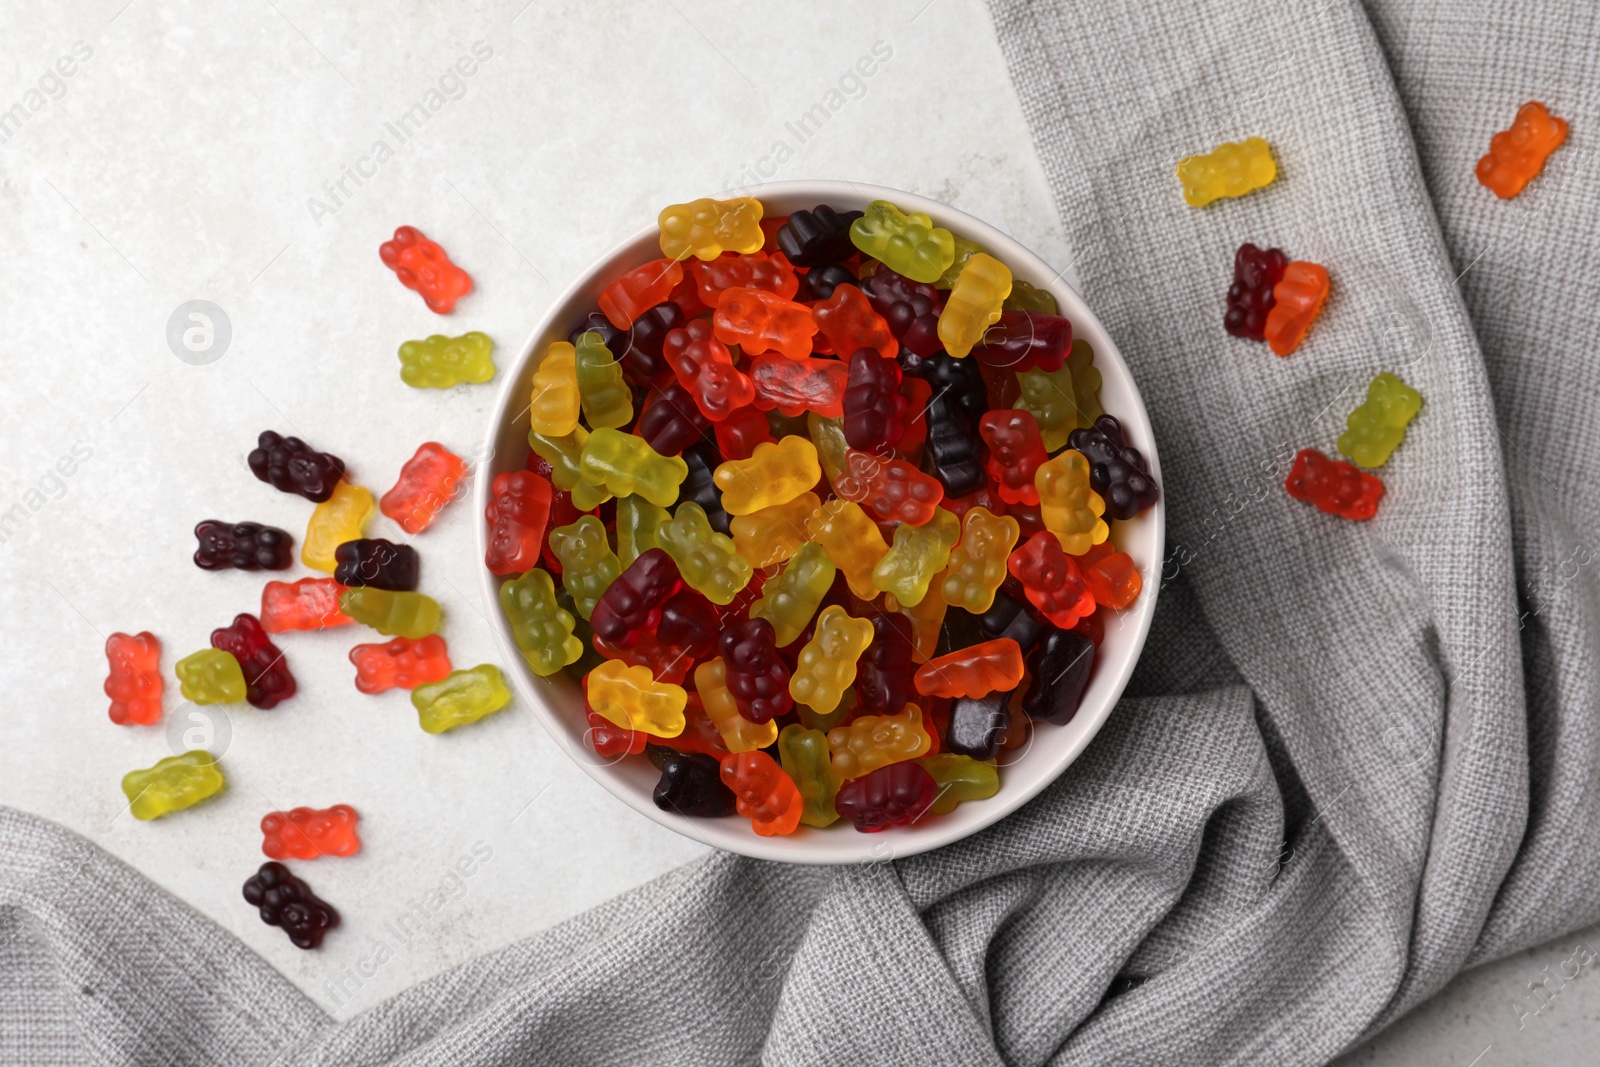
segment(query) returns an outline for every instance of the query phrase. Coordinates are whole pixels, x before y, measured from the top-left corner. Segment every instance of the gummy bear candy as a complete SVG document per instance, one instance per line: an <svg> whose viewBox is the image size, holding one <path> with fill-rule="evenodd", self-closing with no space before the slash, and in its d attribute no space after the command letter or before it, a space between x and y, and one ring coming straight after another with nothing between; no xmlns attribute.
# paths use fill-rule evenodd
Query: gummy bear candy
<svg viewBox="0 0 1600 1067"><path fill-rule="evenodd" d="M792 417L813 411L825 418L840 418L843 413L843 398L848 379L848 366L836 360L811 358L791 359L766 353L751 361L749 378L754 390L754 403L760 410L769 411L775 408L783 415Z"/></svg>
<svg viewBox="0 0 1600 1067"><path fill-rule="evenodd" d="M993 764L955 753L943 753L917 760L916 764L928 772L938 787L937 798L929 810L931 814L947 814L964 802L987 799L999 791L999 775Z"/></svg>
<svg viewBox="0 0 1600 1067"><path fill-rule="evenodd" d="M375 588L346 589L340 599L341 610L352 618L386 636L398 636L416 639L434 633L440 624L441 612L438 603L430 597L416 592L399 592Z"/></svg>
<svg viewBox="0 0 1600 1067"><path fill-rule="evenodd" d="M970 350L972 357L987 365L1017 372L1034 369L1049 371L1060 370L1074 340L1070 320L1058 316L1020 310L1003 310L995 324L982 334L982 340Z"/></svg>
<svg viewBox="0 0 1600 1067"><path fill-rule="evenodd" d="M582 657L583 644L574 634L576 623L574 616L560 606L556 599L553 579L544 570L533 568L501 585L498 596L501 607L511 627L514 641L531 669L540 676L550 676Z"/></svg>
<svg viewBox="0 0 1600 1067"><path fill-rule="evenodd" d="M666 646L683 649L690 659L702 658L716 646L724 615L702 595L690 588L682 588L665 600L661 608L661 617L655 637Z"/></svg>
<svg viewBox="0 0 1600 1067"><path fill-rule="evenodd" d="M452 671L445 640L435 633L419 639L396 638L385 644L360 644L351 649L348 657L357 670L355 685L361 693L376 694L392 688L413 689L420 685L444 680Z"/></svg>
<svg viewBox="0 0 1600 1067"><path fill-rule="evenodd" d="M193 529L198 545L193 560L201 569L282 570L292 566L292 536L283 530L252 522L228 523L217 520L204 520Z"/></svg>
<svg viewBox="0 0 1600 1067"><path fill-rule="evenodd" d="M741 714L737 701L727 686L726 662L720 657L712 657L694 668L694 683L705 713L715 725L729 752L739 753L757 750L774 744L778 735L778 725L770 720L754 721Z"/></svg>
<svg viewBox="0 0 1600 1067"><path fill-rule="evenodd" d="M572 524L556 528L550 532L549 541L562 566L562 583L583 618L588 619L600 597L620 573L622 567L609 544L604 524L594 515L584 515Z"/></svg>
<svg viewBox="0 0 1600 1067"><path fill-rule="evenodd" d="M610 491L584 478L581 472L582 456L591 435L580 424L571 434L561 437L549 437L530 430L528 437L530 448L551 466L550 480L556 487L571 494L571 502L580 511L590 511L613 497Z"/></svg>
<svg viewBox="0 0 1600 1067"><path fill-rule="evenodd" d="M617 545L616 550L620 566L627 569L642 552L657 547L654 531L671 517L665 509L635 495L618 499L616 506L615 532Z"/></svg>
<svg viewBox="0 0 1600 1067"><path fill-rule="evenodd" d="M339 925L339 914L331 905L317 897L303 881L293 875L280 863L270 860L243 884L243 896L246 902L258 908L260 916L265 924L281 927L297 947L308 950L320 946L327 932Z"/></svg>
<svg viewBox="0 0 1600 1067"><path fill-rule="evenodd" d="M1337 446L1340 452L1365 469L1381 467L1404 438L1407 427L1422 405L1421 394L1389 372L1380 372L1369 385L1365 401L1347 417L1347 430L1338 439Z"/></svg>
<svg viewBox="0 0 1600 1067"><path fill-rule="evenodd" d="M1095 600L1084 583L1074 560L1064 553L1055 535L1047 530L1034 534L1026 543L1011 554L1008 561L1008 569L1023 584L1028 601L1058 628L1069 629L1082 617L1095 611Z"/></svg>
<svg viewBox="0 0 1600 1067"><path fill-rule="evenodd" d="M951 263L933 285L941 290L949 290L954 287L964 269L974 256L988 251L980 245L959 235L953 235L953 254Z"/></svg>
<svg viewBox="0 0 1600 1067"><path fill-rule="evenodd" d="M986 473L980 457L980 447L969 423L946 396L933 396L922 411L922 422L926 425L925 458L924 465L941 484L947 497L965 496L986 486Z"/></svg>
<svg viewBox="0 0 1600 1067"><path fill-rule="evenodd" d="M248 613L239 613L230 626L213 630L210 639L213 648L229 653L237 661L246 684L246 699L253 706L267 710L295 694L297 686L282 653L270 640L258 620Z"/></svg>
<svg viewBox="0 0 1600 1067"><path fill-rule="evenodd" d="M1058 315L1059 308L1055 297L1046 289L1035 287L1030 283L1019 279L1014 281L1013 289L1004 306L1006 310L1032 311L1047 315Z"/></svg>
<svg viewBox="0 0 1600 1067"><path fill-rule="evenodd" d="M1007 577L1007 562L1019 536L1020 528L1016 520L1008 516L997 516L980 505L969 510L962 521L960 538L950 555L948 565L942 579L942 594L947 604L961 608L975 615L981 615L992 606L996 592Z"/></svg>
<svg viewBox="0 0 1600 1067"><path fill-rule="evenodd" d="M1284 253L1276 248L1263 250L1247 242L1236 251L1233 281L1227 292L1227 308L1223 320L1226 331L1233 336L1259 341L1265 341L1264 333L1267 316L1274 304L1273 287L1281 280L1288 262Z"/></svg>
<svg viewBox="0 0 1600 1067"><path fill-rule="evenodd" d="M491 492L485 515L490 531L484 562L491 572L500 575L520 573L539 563L546 526L549 521L553 493L550 482L530 470L497 473L491 484Z"/></svg>
<svg viewBox="0 0 1600 1067"><path fill-rule="evenodd" d="M695 262L688 266L694 278L700 299L709 308L717 308L724 292L731 289L759 289L788 300L795 299L799 289L799 281L790 263L780 251L769 255L761 253L715 259L708 262Z"/></svg>
<svg viewBox="0 0 1600 1067"><path fill-rule="evenodd" d="M1224 143L1211 153L1185 157L1177 163L1176 172L1182 185L1184 199L1190 206L1203 207L1218 199L1240 197L1269 184L1276 178L1277 170L1267 142L1258 136L1236 143Z"/></svg>
<svg viewBox="0 0 1600 1067"><path fill-rule="evenodd" d="M799 821L807 826L826 827L840 818L834 808L834 799L841 781L832 766L825 732L808 728L798 723L790 723L779 732L778 745L782 768L798 789L802 802L802 810Z"/></svg>
<svg viewBox="0 0 1600 1067"><path fill-rule="evenodd" d="M977 361L963 358L959 359L941 351L925 358L903 350L899 361L906 377L923 379L929 383L934 394L942 394L946 400L956 404L966 416L969 423L975 425L988 408L986 384L983 377L983 368Z"/></svg>
<svg viewBox="0 0 1600 1067"><path fill-rule="evenodd" d="M748 584L754 568L735 549L731 538L713 530L703 508L693 501L685 501L678 506L672 519L656 530L657 544L673 559L684 581L716 604L727 605Z"/></svg>
<svg viewBox="0 0 1600 1067"><path fill-rule="evenodd" d="M1045 526L1059 538L1061 546L1071 555L1082 555L1091 545L1104 542L1110 530L1101 517L1106 509L1103 498L1092 489L1089 461L1082 453L1069 449L1040 465L1036 472L1035 483L1040 496L1040 514Z"/></svg>
<svg viewBox="0 0 1600 1067"><path fill-rule="evenodd" d="M752 619L762 619L772 624L777 647L787 647L800 637L810 624L824 597L832 586L838 569L822 545L813 541L808 541L799 547L780 572L764 584L761 597L750 607L749 614Z"/></svg>
<svg viewBox="0 0 1600 1067"><path fill-rule="evenodd" d="M827 205L817 205L812 209L792 212L776 233L776 243L786 257L798 267L816 268L839 263L849 258L855 251L851 241L851 225L863 215L860 211L839 212Z"/></svg>
<svg viewBox="0 0 1600 1067"><path fill-rule="evenodd" d="M1289 494L1296 499L1313 504L1325 512L1356 521L1373 518L1385 491L1383 483L1375 476L1345 462L1331 459L1314 449L1305 449L1297 454L1285 484Z"/></svg>
<svg viewBox="0 0 1600 1067"><path fill-rule="evenodd" d="M542 435L560 437L570 434L577 426L581 411L581 401L577 374L575 346L569 342L560 341L550 344L535 370L531 384L529 416L532 430Z"/></svg>
<svg viewBox="0 0 1600 1067"><path fill-rule="evenodd" d="M159 668L160 642L152 633L142 632L137 635L114 633L107 639L105 650L109 664L109 673L103 687L106 695L111 698L109 713L111 721L120 725L149 725L160 721L162 713L163 680Z"/></svg>
<svg viewBox="0 0 1600 1067"><path fill-rule="evenodd" d="M367 586L400 591L415 591L419 578L420 557L414 548L406 544L398 544L382 538L361 538L340 544L335 551L336 568L333 581L347 587Z"/></svg>
<svg viewBox="0 0 1600 1067"><path fill-rule="evenodd" d="M953 262L955 253L954 236L948 229L933 226L931 218L925 214L903 212L891 202L879 200L870 202L863 217L856 219L850 227L850 239L857 249L898 273L915 281L931 284L938 281Z"/></svg>
<svg viewBox="0 0 1600 1067"><path fill-rule="evenodd" d="M735 700L740 715L753 723L766 723L790 710L793 704L789 690L791 675L788 665L778 654L775 627L764 617L752 617L729 624L719 638L718 647L726 667L726 683ZM769 738L761 747L771 743Z"/></svg>
<svg viewBox="0 0 1600 1067"><path fill-rule="evenodd" d="M765 443L775 443L768 421L762 412L751 405L734 411L725 419L712 425L719 452L728 460L748 459L758 445Z"/></svg>
<svg viewBox="0 0 1600 1067"><path fill-rule="evenodd" d="M663 346L663 354L679 381L689 392L703 415L714 422L728 418L734 411L750 404L755 398L755 388L749 377L735 366L730 352L724 343L713 336L713 326L709 321L697 319L667 333Z"/></svg>
<svg viewBox="0 0 1600 1067"><path fill-rule="evenodd" d="M225 783L216 758L204 750L191 750L183 754L164 758L152 767L131 772L123 777L121 787L129 803L129 811L137 819L149 821L172 812L190 807L220 791Z"/></svg>
<svg viewBox="0 0 1600 1067"><path fill-rule="evenodd" d="M759 445L750 459L725 461L715 469L714 480L722 495L722 505L731 515L746 515L765 508L787 503L814 487L822 476L815 446L806 437L790 436L776 443Z"/></svg>
<svg viewBox="0 0 1600 1067"><path fill-rule="evenodd" d="M860 288L887 325L891 333L910 354L924 358L934 356L942 347L937 333L939 313L942 309L944 297L934 286L912 280L881 265L876 272L860 281Z"/></svg>
<svg viewBox="0 0 1600 1067"><path fill-rule="evenodd" d="M628 666L609 660L591 670L588 676L588 697L595 711L615 725L661 737L675 737L684 731L687 693L681 686L655 681L649 669L642 666Z"/></svg>
<svg viewBox="0 0 1600 1067"><path fill-rule="evenodd" d="M807 521L807 530L845 576L852 592L861 600L872 601L879 592L873 583L872 575L877 564L889 550L878 527L855 501L831 500L824 504L819 512Z"/></svg>
<svg viewBox="0 0 1600 1067"><path fill-rule="evenodd" d="M380 499L379 510L398 524L406 533L415 535L428 527L438 512L453 499L467 474L467 465L458 457L437 442L424 442L403 466L395 485Z"/></svg>
<svg viewBox="0 0 1600 1067"><path fill-rule="evenodd" d="M637 755L645 750L649 735L618 727L594 712L586 703L585 715L588 725L584 735L585 740L597 755L608 760L616 760L626 755Z"/></svg>
<svg viewBox="0 0 1600 1067"><path fill-rule="evenodd" d="M1264 336L1272 351L1279 356L1288 356L1296 350L1326 301L1331 286L1325 267L1312 263L1295 261L1288 264L1282 277L1273 288L1273 306L1267 314L1264 326Z"/></svg>
<svg viewBox="0 0 1600 1067"><path fill-rule="evenodd" d="M590 435L582 451L579 466L581 477L591 484L602 486L611 494L619 497L637 494L656 505L666 507L678 502L680 486L689 471L686 461L679 456L661 456L643 438L611 428L598 428Z"/></svg>
<svg viewBox="0 0 1600 1067"><path fill-rule="evenodd" d="M471 291L473 286L470 276L452 262L441 247L412 226L401 226L395 230L392 240L380 244L380 260L394 271L402 284L422 296L429 309L439 314L450 314L458 299Z"/></svg>
<svg viewBox="0 0 1600 1067"><path fill-rule="evenodd" d="M682 265L671 259L661 259L648 262L618 278L599 295L596 303L608 321L619 330L628 330L639 316L663 303L684 277Z"/></svg>
<svg viewBox="0 0 1600 1067"><path fill-rule="evenodd" d="M937 480L898 460L882 458L851 449L846 456L846 469L835 482L835 491L840 498L866 505L882 520L921 525L931 520L944 496L943 487Z"/></svg>
<svg viewBox="0 0 1600 1067"><path fill-rule="evenodd" d="M721 761L721 778L736 795L736 808L739 814L751 819L753 830L760 836L788 835L798 827L804 808L803 800L795 782L767 753L758 750L724 756Z"/></svg>
<svg viewBox="0 0 1600 1067"><path fill-rule="evenodd" d="M1025 590L1020 583L1013 580L1001 591L996 593L991 608L976 618L978 631L986 639L1006 637L1016 641L1025 655L1035 647L1046 629L1016 598L1025 596Z"/></svg>
<svg viewBox="0 0 1600 1067"><path fill-rule="evenodd" d="M910 699L913 656L912 624L906 616L898 613L880 614L872 618L874 637L858 664L856 691L859 709L865 712L888 714L905 706Z"/></svg>
<svg viewBox="0 0 1600 1067"><path fill-rule="evenodd" d="M986 330L1001 318L1004 299L1009 295L1012 283L1012 273L1003 263L980 251L971 257L951 290L938 322L938 335L947 353L956 358L965 357L984 336Z"/></svg>
<svg viewBox="0 0 1600 1067"><path fill-rule="evenodd" d="M896 360L882 358L872 348L860 348L849 358L847 383L843 398L843 431L849 447L880 456L889 456L905 434L908 414L906 397L900 392L902 373Z"/></svg>
<svg viewBox="0 0 1600 1067"><path fill-rule="evenodd" d="M596 637L618 645L631 643L643 634L654 632L660 623L661 604L685 585L676 564L664 549L658 546L642 552L610 585L597 603L590 622Z"/></svg>
<svg viewBox="0 0 1600 1067"><path fill-rule="evenodd" d="M811 269L800 278L800 284L795 298L806 303L814 303L828 300L840 285L855 285L859 280L849 267L841 264L830 264L820 267Z"/></svg>
<svg viewBox="0 0 1600 1067"><path fill-rule="evenodd" d="M492 358L493 341L481 331L473 331L455 338L436 334L421 340L405 341L399 349L402 382L415 388L449 388L461 383L479 384L493 379L496 369Z"/></svg>
<svg viewBox="0 0 1600 1067"><path fill-rule="evenodd" d="M895 762L842 784L835 799L835 807L841 817L850 820L857 831L865 833L879 832L883 829L915 823L931 809L938 797L939 787L927 770L917 762Z"/></svg>
<svg viewBox="0 0 1600 1067"><path fill-rule="evenodd" d="M892 545L875 567L872 576L875 589L891 593L899 604L915 606L926 595L929 584L946 566L953 547L960 537L961 523L953 514L942 508L936 508L930 520L921 527L903 523L895 528Z"/></svg>
<svg viewBox="0 0 1600 1067"><path fill-rule="evenodd" d="M719 760L704 753L680 753L668 751L661 761L661 777L653 791L653 800L658 808L684 816L713 818L732 814L736 807L736 800L731 790L721 781Z"/></svg>
<svg viewBox="0 0 1600 1067"><path fill-rule="evenodd" d="M1072 430L1089 424L1101 413L1097 394L1102 381L1098 369L1092 366L1092 349L1080 338L1074 341L1066 364L1059 371L1030 370L1017 374L1020 396L1015 406L1035 416L1045 449L1054 453L1065 445Z"/></svg>
<svg viewBox="0 0 1600 1067"><path fill-rule="evenodd" d="M928 696L945 697L983 697L995 692L1008 692L1020 685L1024 667L1020 648L1014 640L1000 638L968 646L931 659L918 669L914 677L914 684L918 692Z"/></svg>
<svg viewBox="0 0 1600 1067"><path fill-rule="evenodd" d="M1550 115L1542 102L1528 102L1520 107L1510 129L1494 133L1491 139L1489 153L1480 158L1476 166L1477 180L1503 200L1517 196L1529 182L1541 172L1549 156L1566 141L1568 130L1567 121Z"/></svg>
<svg viewBox="0 0 1600 1067"><path fill-rule="evenodd" d="M1048 633L1036 650L1028 657L1027 668L1032 680L1023 698L1022 709L1031 719L1060 725L1070 721L1075 714L1093 669L1095 646L1089 639L1068 630L1055 630Z"/></svg>
<svg viewBox="0 0 1600 1067"><path fill-rule="evenodd" d="M297 807L286 812L274 811L262 818L260 825L263 836L262 852L273 860L295 859L310 860L325 856L350 856L361 848L357 830L358 814L350 805L339 804L327 809Z"/></svg>
<svg viewBox="0 0 1600 1067"><path fill-rule="evenodd" d="M841 726L828 731L828 742L835 770L845 779L858 778L891 763L915 759L926 754L931 746L931 738L924 726L920 706L907 703L900 713L893 715L861 715L846 726Z"/></svg>
<svg viewBox="0 0 1600 1067"><path fill-rule="evenodd" d="M656 452L664 456L676 456L700 439L714 425L720 428L722 423L714 424L701 412L691 393L675 380L663 388L653 389L647 398L634 429Z"/></svg>
<svg viewBox="0 0 1600 1067"><path fill-rule="evenodd" d="M899 344L895 336L860 288L852 284L841 284L835 287L831 295L811 309L816 323L835 351L843 356L864 348L874 350L881 358L892 359L898 352Z"/></svg>
<svg viewBox="0 0 1600 1067"><path fill-rule="evenodd" d="M713 260L727 251L748 254L761 251L766 238L759 225L764 207L756 198L741 197L723 201L701 198L685 204L674 204L662 209L658 218L661 251L668 259L680 261L692 256L702 260Z"/></svg>
<svg viewBox="0 0 1600 1067"><path fill-rule="evenodd" d="M747 356L775 350L791 360L805 359L812 352L812 337L817 333L818 324L810 307L762 290L746 288L733 288L722 293L713 321L716 339L727 345L738 345Z"/></svg>
<svg viewBox="0 0 1600 1067"><path fill-rule="evenodd" d="M631 390L625 381L621 365L598 332L587 332L581 336L575 347L577 385L582 399L583 415L591 429L623 427L633 421L633 398Z"/></svg>
<svg viewBox="0 0 1600 1067"><path fill-rule="evenodd" d="M215 648L202 650L180 659L175 665L175 672L179 680L182 698L198 705L241 703L246 699L247 689L242 669L236 658L228 652Z"/></svg>
<svg viewBox="0 0 1600 1067"><path fill-rule="evenodd" d="M317 505L309 521L301 552L301 562L310 568L332 574L337 568L336 549L342 543L360 538L373 509L373 500L369 491L348 481L340 481L329 499Z"/></svg>
<svg viewBox="0 0 1600 1067"><path fill-rule="evenodd" d="M247 462L254 476L281 491L299 495L315 503L326 501L345 472L345 464L338 456L315 451L297 437L285 438L269 429L259 435L257 448L248 453Z"/></svg>
<svg viewBox="0 0 1600 1067"><path fill-rule="evenodd" d="M1140 451L1129 445L1120 423L1114 416L1101 415L1090 428L1073 430L1068 439L1071 449L1085 456L1090 466L1090 486L1101 496L1107 513L1116 519L1125 520L1154 505L1159 498L1159 490Z"/></svg>
<svg viewBox="0 0 1600 1067"><path fill-rule="evenodd" d="M737 551L757 569L770 567L786 561L808 541L806 522L821 507L821 499L814 493L807 490L786 503L772 505L745 515L734 516L731 521L731 534Z"/></svg>
<svg viewBox="0 0 1600 1067"><path fill-rule="evenodd" d="M1037 421L1030 412L1018 409L989 411L979 421L979 431L990 452L987 471L1001 500L1008 503L1037 504L1039 500L1035 479L1036 469L1049 458L1041 438Z"/></svg>
<svg viewBox="0 0 1600 1067"><path fill-rule="evenodd" d="M1009 704L1013 696L1013 690L1001 690L977 697L964 696L954 700L950 708L948 724L943 732L942 744L948 752L978 760L992 760L997 755L1010 723Z"/></svg>
<svg viewBox="0 0 1600 1067"><path fill-rule="evenodd" d="M843 693L855 681L858 659L872 641L874 634L872 624L864 619L852 618L842 606L830 605L818 615L812 637L800 651L798 663L789 683L789 694L796 702L804 704L825 715L837 706Z"/></svg>
<svg viewBox="0 0 1600 1067"><path fill-rule="evenodd" d="M1107 542L1096 546L1077 560L1081 577L1098 605L1121 611L1132 604L1142 590L1142 577L1131 557Z"/></svg>
<svg viewBox="0 0 1600 1067"><path fill-rule="evenodd" d="M505 707L510 701L511 695L498 668L491 664L481 664L472 668L454 671L443 680L419 685L411 690L411 702L418 712L421 728L427 733L436 734L475 722Z"/></svg>

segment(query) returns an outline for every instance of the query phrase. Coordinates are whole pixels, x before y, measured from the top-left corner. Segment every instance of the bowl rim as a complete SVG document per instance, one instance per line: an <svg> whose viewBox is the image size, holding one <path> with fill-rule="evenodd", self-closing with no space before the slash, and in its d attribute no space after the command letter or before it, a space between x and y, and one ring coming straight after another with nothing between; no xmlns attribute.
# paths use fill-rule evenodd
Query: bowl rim
<svg viewBox="0 0 1600 1067"><path fill-rule="evenodd" d="M1032 750L1041 729L1074 731L1052 760L1023 781L1005 782L994 797L961 805L949 814L908 827L864 835L839 822L825 829L802 827L799 835L766 837L755 834L745 818L697 819L661 810L611 772L613 761L602 761L572 734L552 706L553 682L534 675L518 649L498 600L498 587L508 577L493 574L483 563L489 530L485 516L495 471L521 469L522 464L497 469L498 447L509 426L529 410L517 400L531 376L537 352L553 338L567 338L566 318L578 319L569 305L617 261L660 234L654 223L634 233L588 263L546 307L503 372L484 439L488 452L476 474L473 498L477 571L488 621L516 691L558 747L611 795L650 820L710 847L761 859L810 865L870 863L902 858L939 848L979 832L1017 810L1050 785L1078 759L1115 709L1144 648L1158 596L1165 552L1165 493L1134 521L1148 542L1149 559L1141 561L1142 595L1132 609L1117 614L1120 631L1133 626L1128 645L1109 677L1099 655L1083 702L1068 725L1034 724L1028 744L1008 767L1010 778ZM1075 337L1093 333L1095 364L1104 378L1110 365L1127 391L1114 412L1131 442L1141 449L1159 485L1159 458L1148 413L1131 371L1114 341L1082 296L1032 250L992 225L951 206L911 192L868 183L834 179L799 179L742 187L724 192L762 200L795 200L854 209L857 201L889 200L905 211L927 214L940 224L979 244L1010 267L1014 276L1051 292L1073 325ZM1087 697L1098 689L1097 703L1089 707Z"/></svg>

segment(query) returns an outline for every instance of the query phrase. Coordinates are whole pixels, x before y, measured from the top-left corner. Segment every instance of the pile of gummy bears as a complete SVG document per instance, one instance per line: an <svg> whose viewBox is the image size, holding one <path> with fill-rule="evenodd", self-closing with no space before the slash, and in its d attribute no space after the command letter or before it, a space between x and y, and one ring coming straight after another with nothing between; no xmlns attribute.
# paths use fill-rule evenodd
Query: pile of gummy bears
<svg viewBox="0 0 1600 1067"><path fill-rule="evenodd" d="M914 822L997 792L1001 751L1024 743L1032 723L1070 721L1090 676L1106 613L1127 608L1142 590L1139 568L1108 540L1112 528L1155 504L1159 489L1116 418L1101 412L1093 353L1045 291L1025 283L979 245L883 200L853 212L822 205L771 219L753 197L670 205L658 218L662 256L612 279L587 318L543 353L532 378L527 469L497 475L492 486L486 566L505 577L498 597L525 660L539 676L570 670L582 679L588 742L603 758L646 757L659 769L656 805L685 816L745 815L760 836L846 821L865 833Z"/></svg>

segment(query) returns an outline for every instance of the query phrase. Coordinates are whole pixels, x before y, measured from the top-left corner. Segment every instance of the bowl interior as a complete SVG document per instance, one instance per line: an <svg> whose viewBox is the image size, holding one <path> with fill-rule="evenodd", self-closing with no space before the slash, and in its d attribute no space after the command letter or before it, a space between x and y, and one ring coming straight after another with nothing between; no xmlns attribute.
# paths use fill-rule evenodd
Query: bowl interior
<svg viewBox="0 0 1600 1067"><path fill-rule="evenodd" d="M559 745L598 782L641 814L707 845L759 858L802 863L868 862L914 854L955 841L1000 819L1042 790L1078 756L1107 718L1126 684L1148 632L1159 584L1164 547L1164 499L1133 520L1113 524L1113 541L1137 563L1144 580L1143 593L1130 610L1109 617L1094 671L1076 716L1066 725L1035 724L1028 744L1001 755L1001 790L992 799L960 805L954 812L876 834L860 834L844 823L821 830L803 827L788 837L760 838L744 818L694 819L659 810L650 798L659 774L643 756L608 761L594 753L583 738L586 730L579 685L566 675L548 679L535 676L518 651L496 598L501 579L479 564L484 599L512 684ZM1159 479L1159 462L1146 411L1127 367L1106 331L1078 294L1034 254L1000 231L959 211L904 191L840 181L792 181L759 186L746 193L761 200L769 217L825 203L840 209L860 209L873 199L888 199L905 210L929 214L934 222L980 244L1011 268L1015 277L1051 291L1078 336L1090 342L1103 382L1100 395L1104 409L1120 419L1132 444L1143 452ZM595 262L553 305L506 368L487 439L492 451L477 479L473 505L482 517L494 475L522 468L528 452L529 400L533 371L549 344L565 337L596 306L599 293L621 273L661 255L654 224ZM488 526L478 519L478 559L482 561Z"/></svg>

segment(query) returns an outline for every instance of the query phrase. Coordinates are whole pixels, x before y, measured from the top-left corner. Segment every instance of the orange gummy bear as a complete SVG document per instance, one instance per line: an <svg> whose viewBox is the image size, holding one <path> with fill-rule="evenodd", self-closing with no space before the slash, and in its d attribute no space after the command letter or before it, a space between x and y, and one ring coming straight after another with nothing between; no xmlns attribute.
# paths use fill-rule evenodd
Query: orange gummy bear
<svg viewBox="0 0 1600 1067"><path fill-rule="evenodd" d="M1264 337L1272 351L1279 356L1288 356L1298 348L1329 295L1330 284L1327 270L1322 265L1295 260L1286 266L1282 279L1273 288L1274 305L1266 317Z"/></svg>
<svg viewBox="0 0 1600 1067"><path fill-rule="evenodd" d="M1478 181L1504 200L1518 196L1526 185L1541 172L1549 155L1565 142L1568 132L1568 122L1550 114L1541 102L1528 102L1520 107L1510 129L1497 132L1491 137L1489 153L1480 158L1475 168Z"/></svg>

